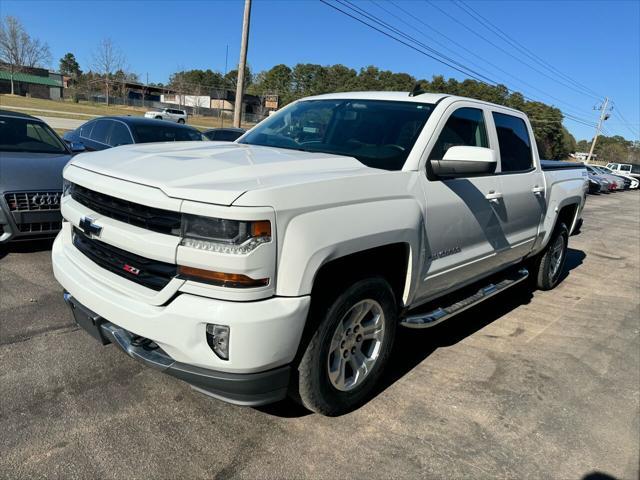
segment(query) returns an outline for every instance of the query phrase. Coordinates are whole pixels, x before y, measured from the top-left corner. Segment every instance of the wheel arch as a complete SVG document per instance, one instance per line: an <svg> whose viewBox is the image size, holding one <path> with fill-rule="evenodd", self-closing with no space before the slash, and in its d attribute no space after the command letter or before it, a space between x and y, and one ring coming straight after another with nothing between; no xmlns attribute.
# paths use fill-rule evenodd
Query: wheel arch
<svg viewBox="0 0 640 480"><path fill-rule="evenodd" d="M294 296L311 294L318 280L325 278L325 269L356 268L360 271L389 274L393 269L393 282L397 285L397 271L403 271L402 287L397 289L399 300L407 300L412 284L412 280L419 270L420 246L424 224L421 210L415 201L406 198L361 204L346 205L325 210L310 212L294 217L283 227L284 234L279 252L276 291L277 295ZM385 261L386 256L393 260Z"/></svg>

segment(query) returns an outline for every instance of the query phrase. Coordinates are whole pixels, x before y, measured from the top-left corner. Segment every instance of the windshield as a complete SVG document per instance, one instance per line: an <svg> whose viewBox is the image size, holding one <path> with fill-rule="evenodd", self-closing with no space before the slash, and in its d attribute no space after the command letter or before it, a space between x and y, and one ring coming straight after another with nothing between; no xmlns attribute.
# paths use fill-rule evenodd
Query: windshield
<svg viewBox="0 0 640 480"><path fill-rule="evenodd" d="M342 99L312 100L298 102L284 109L277 114L263 121L246 134L239 143L350 156L370 167L388 170L401 170L420 133L433 109L434 105L412 102Z"/></svg>
<svg viewBox="0 0 640 480"><path fill-rule="evenodd" d="M202 137L201 133L194 129L188 127L174 126L170 124L160 126L156 124L150 125L141 124L132 126L137 143L167 142L180 141L201 141Z"/></svg>
<svg viewBox="0 0 640 480"><path fill-rule="evenodd" d="M4 116L6 117L0 117L0 151L9 152L17 152L40 153L63 154L69 153L64 144L59 139L49 126L42 122L30 119Z"/></svg>

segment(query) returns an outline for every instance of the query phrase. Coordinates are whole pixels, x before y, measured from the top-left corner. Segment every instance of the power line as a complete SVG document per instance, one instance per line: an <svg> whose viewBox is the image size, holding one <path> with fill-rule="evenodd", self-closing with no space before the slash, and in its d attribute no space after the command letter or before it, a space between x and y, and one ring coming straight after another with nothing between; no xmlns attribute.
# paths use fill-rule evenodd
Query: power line
<svg viewBox="0 0 640 480"><path fill-rule="evenodd" d="M454 0L454 3L466 13L488 29L496 34L522 53L543 67L548 69L552 72L562 77L573 84L580 89L586 94L592 96L600 101L604 98L596 92L565 74L545 60L537 55L528 48L518 41L504 32L498 27L476 10L468 4L461 0Z"/></svg>
<svg viewBox="0 0 640 480"><path fill-rule="evenodd" d="M454 65L445 60L427 52L379 28L325 0L319 0L324 4L376 31L424 55L450 67L451 68L482 83L495 86L499 83L483 75L478 73L458 62L454 62L458 65L461 65L461 68ZM381 26L399 34L404 38L419 45L425 45L417 40L369 13L359 13L364 11L358 7L352 7L346 4L349 0L336 0L344 7L348 8L353 12L374 21ZM590 125L588 121L562 112L562 113L575 121L581 122ZM449 58L442 55L436 50L429 47L430 50L436 52L440 57ZM522 96L529 101L537 101L532 99ZM489 80L489 82L482 80L479 76ZM505 86L508 91L513 92L515 91Z"/></svg>
<svg viewBox="0 0 640 480"><path fill-rule="evenodd" d="M635 132L631 125L640 125L640 124L633 124L630 122L628 122L617 105L617 104L614 103L615 109L613 110L616 115L622 120L625 126L632 134L635 138L636 139L640 139L640 128L636 131Z"/></svg>
<svg viewBox="0 0 640 480"><path fill-rule="evenodd" d="M569 106L581 115L586 112L580 111L580 107L577 107L542 90L512 74L486 59L480 56L475 53L425 22L416 17L399 5L390 0L387 1L406 15L433 31L450 42L474 56L518 82L562 104ZM376 6L401 22L442 47L452 52L452 50L415 27L378 3L372 0ZM477 67L487 71L486 68L481 67L468 58L462 57L463 58Z"/></svg>
<svg viewBox="0 0 640 480"><path fill-rule="evenodd" d="M367 18L372 21L390 30L396 34L410 41L415 43L421 47L426 49L436 55L437 55L454 64L473 73L479 77L480 77L486 80L482 83L489 83L495 85L500 83L482 74L447 56L407 34L398 29L392 25L380 19L354 4L348 0L335 0L335 1Z"/></svg>
<svg viewBox="0 0 640 480"><path fill-rule="evenodd" d="M327 0L320 0L320 2L334 9L376 31L412 49L457 71L465 75L475 79L482 83L486 83L474 75L445 61L418 48L376 27L328 2Z"/></svg>
<svg viewBox="0 0 640 480"><path fill-rule="evenodd" d="M476 31L441 8L430 0L423 0L432 6L449 18L483 40L517 61L540 74L552 80L561 84L567 88L577 93L583 93L576 91L575 87L574 87L549 74L526 62L521 58L515 55Z"/></svg>

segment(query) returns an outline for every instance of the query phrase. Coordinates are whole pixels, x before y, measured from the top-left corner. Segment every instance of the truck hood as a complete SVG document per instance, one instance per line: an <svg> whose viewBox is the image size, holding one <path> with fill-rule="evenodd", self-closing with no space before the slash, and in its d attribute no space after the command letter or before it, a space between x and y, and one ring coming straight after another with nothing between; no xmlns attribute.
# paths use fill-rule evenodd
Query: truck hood
<svg viewBox="0 0 640 480"><path fill-rule="evenodd" d="M0 152L0 192L6 191L62 190L62 170L72 156L68 154L29 153L25 152Z"/></svg>
<svg viewBox="0 0 640 480"><path fill-rule="evenodd" d="M72 164L78 167L105 175L157 188L170 197L224 205L230 205L240 196L247 191L335 178L383 172L365 166L354 158L328 154L224 142L175 142L165 143L129 145L101 151L82 154L75 157Z"/></svg>

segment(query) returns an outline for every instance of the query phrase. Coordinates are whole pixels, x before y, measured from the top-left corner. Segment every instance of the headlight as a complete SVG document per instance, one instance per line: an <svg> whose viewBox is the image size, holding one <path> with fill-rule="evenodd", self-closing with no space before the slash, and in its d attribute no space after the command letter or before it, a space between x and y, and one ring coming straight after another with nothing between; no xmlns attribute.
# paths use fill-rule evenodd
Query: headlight
<svg viewBox="0 0 640 480"><path fill-rule="evenodd" d="M268 220L256 221L242 221L205 217L188 214L182 214L182 238L181 245L204 250L230 254L247 254L263 243L271 242L271 225Z"/></svg>

